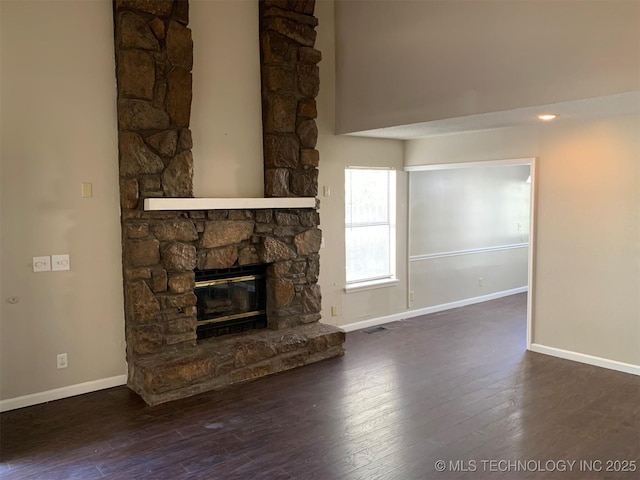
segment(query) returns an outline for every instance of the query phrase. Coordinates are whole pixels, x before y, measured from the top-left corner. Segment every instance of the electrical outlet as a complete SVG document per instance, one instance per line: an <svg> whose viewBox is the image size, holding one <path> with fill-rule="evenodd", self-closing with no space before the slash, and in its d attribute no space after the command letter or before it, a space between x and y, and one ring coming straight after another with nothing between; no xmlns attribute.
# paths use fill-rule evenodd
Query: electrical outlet
<svg viewBox="0 0 640 480"><path fill-rule="evenodd" d="M332 306L331 309L331 316L335 316L334 317L338 315L338 311L337 306Z"/></svg>
<svg viewBox="0 0 640 480"><path fill-rule="evenodd" d="M67 368L68 364L67 353L57 354L57 368L60 369Z"/></svg>
<svg viewBox="0 0 640 480"><path fill-rule="evenodd" d="M483 287L483 279L484 278L480 277L478 279L478 285L479 287Z"/></svg>
<svg viewBox="0 0 640 480"><path fill-rule="evenodd" d="M410 301L414 301L414 291L410 291L409 294L409 299Z"/></svg>

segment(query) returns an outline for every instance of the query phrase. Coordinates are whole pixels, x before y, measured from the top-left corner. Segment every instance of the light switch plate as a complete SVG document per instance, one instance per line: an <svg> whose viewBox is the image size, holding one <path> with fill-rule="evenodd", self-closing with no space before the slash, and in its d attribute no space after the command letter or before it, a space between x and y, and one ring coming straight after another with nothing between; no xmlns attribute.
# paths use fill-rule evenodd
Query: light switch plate
<svg viewBox="0 0 640 480"><path fill-rule="evenodd" d="M85 198L91 198L92 196L92 183L88 182L83 182L82 185L82 197Z"/></svg>
<svg viewBox="0 0 640 480"><path fill-rule="evenodd" d="M70 259L68 253L63 255L52 255L51 257L52 271L59 271L70 270Z"/></svg>
<svg viewBox="0 0 640 480"><path fill-rule="evenodd" d="M38 257L33 257L33 272L42 272L51 271L51 258L48 256L40 256Z"/></svg>

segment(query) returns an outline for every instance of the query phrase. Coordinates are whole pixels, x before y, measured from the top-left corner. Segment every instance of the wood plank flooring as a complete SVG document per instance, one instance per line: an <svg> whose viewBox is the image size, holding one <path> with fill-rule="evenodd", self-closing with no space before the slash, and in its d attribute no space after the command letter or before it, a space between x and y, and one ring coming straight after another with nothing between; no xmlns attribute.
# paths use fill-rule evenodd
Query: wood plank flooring
<svg viewBox="0 0 640 480"><path fill-rule="evenodd" d="M527 478L536 479L636 479L639 472L619 472L621 468L640 465L640 378L525 351L525 294L386 325L384 330L369 334L360 331L347 334L346 356L270 377L150 408L124 386L0 414L0 478L5 479L288 479L319 480ZM445 472L436 471L436 460L445 461Z"/></svg>

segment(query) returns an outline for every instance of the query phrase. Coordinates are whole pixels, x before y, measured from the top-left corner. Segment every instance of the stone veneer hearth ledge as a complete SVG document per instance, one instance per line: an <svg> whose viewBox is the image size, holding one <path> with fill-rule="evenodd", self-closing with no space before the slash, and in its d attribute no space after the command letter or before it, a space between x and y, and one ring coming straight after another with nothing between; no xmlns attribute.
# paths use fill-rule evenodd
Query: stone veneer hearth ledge
<svg viewBox="0 0 640 480"><path fill-rule="evenodd" d="M144 211L205 210L227 210L250 209L279 209L316 208L316 197L275 197L271 198L148 198L144 199Z"/></svg>

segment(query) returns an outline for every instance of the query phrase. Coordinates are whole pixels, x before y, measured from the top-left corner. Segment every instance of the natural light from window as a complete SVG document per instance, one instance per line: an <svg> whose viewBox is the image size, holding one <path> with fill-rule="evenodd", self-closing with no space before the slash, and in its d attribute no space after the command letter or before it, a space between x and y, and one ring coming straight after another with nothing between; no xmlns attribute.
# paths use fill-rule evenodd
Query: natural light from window
<svg viewBox="0 0 640 480"><path fill-rule="evenodd" d="M346 287L382 281L395 278L395 218L396 178L395 171L390 169L357 168L352 167L345 169L345 230L346 252Z"/></svg>

